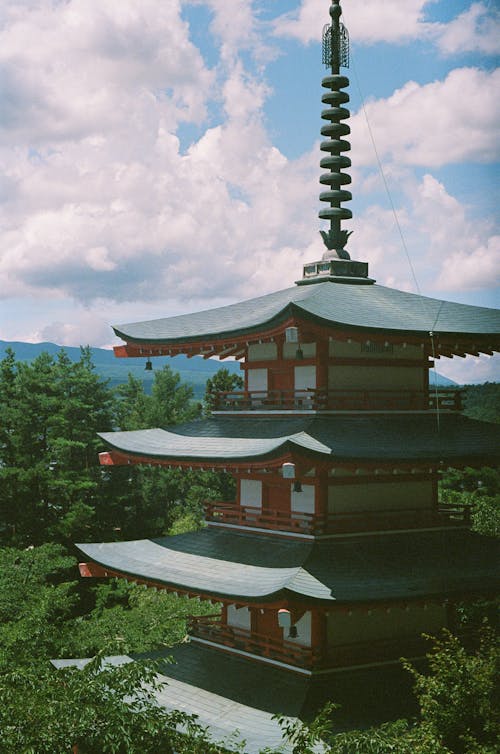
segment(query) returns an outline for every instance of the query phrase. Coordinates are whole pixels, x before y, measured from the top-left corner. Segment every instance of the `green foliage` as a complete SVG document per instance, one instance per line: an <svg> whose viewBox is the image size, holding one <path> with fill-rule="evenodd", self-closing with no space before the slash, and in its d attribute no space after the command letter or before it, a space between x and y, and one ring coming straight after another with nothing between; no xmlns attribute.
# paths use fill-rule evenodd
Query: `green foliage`
<svg viewBox="0 0 500 754"><path fill-rule="evenodd" d="M482 496L478 498L472 512L472 526L473 530L481 534L489 536L500 537L500 493L493 497Z"/></svg>
<svg viewBox="0 0 500 754"><path fill-rule="evenodd" d="M123 430L133 430L154 427L163 427L192 419L199 415L199 407L193 403L193 392L191 387L181 383L179 375L167 365L155 372L151 395L145 393L142 381L129 374L127 383L116 387L116 393L118 400L116 414L116 421L119 428Z"/></svg>
<svg viewBox="0 0 500 754"><path fill-rule="evenodd" d="M96 587L96 604L93 610L72 622L70 631L66 631L66 637L60 648L60 653L65 656L87 656L97 654L102 647L106 645L108 652L117 654L145 652L170 646L184 640L187 632L186 621L192 615L214 614L218 610L210 603L173 595L163 591L157 591L116 579L109 582Z"/></svg>
<svg viewBox="0 0 500 754"><path fill-rule="evenodd" d="M244 380L239 374L231 373L225 368L221 368L215 373L213 377L207 379L203 407L203 411L205 415L210 415L211 411L215 408L216 396L217 392L228 392L236 390L242 390L244 386Z"/></svg>
<svg viewBox="0 0 500 754"><path fill-rule="evenodd" d="M102 666L101 654L81 671L71 669L56 671L48 665L48 658L62 656L88 656L105 647L107 654L145 651L165 647L185 637L185 622L188 615L214 613L214 606L161 593L119 580L113 580L95 587L95 608L81 616L74 558L67 556L61 546L47 545L20 551L13 548L0 548L0 754L70 752L72 744L79 744L79 754L164 752L222 752L224 747L212 743L204 728L192 717L158 708L153 699L161 687L153 666L134 662L118 668ZM182 726L183 736L177 730L178 725Z"/></svg>
<svg viewBox="0 0 500 754"><path fill-rule="evenodd" d="M444 474L440 483L439 497L441 502L469 509L473 530L481 534L488 536L500 537L500 470L487 467L477 469L467 467L462 470L450 470Z"/></svg>
<svg viewBox="0 0 500 754"><path fill-rule="evenodd" d="M0 666L18 665L61 656L88 656L96 654L105 645L110 653L140 652L163 648L183 640L186 635L186 619L192 615L212 614L218 610L209 603L156 591L118 579L113 579L93 587L93 606L89 609L82 604L76 579L78 575L74 558L67 556L61 546L44 545L24 551L7 548L0 549Z"/></svg>
<svg viewBox="0 0 500 754"><path fill-rule="evenodd" d="M75 608L77 597L75 589L77 573L74 559L66 555L62 547L47 544L40 547L21 551L13 548L0 548L0 670L25 664L31 664L51 656L57 656L67 623Z"/></svg>
<svg viewBox="0 0 500 754"><path fill-rule="evenodd" d="M168 367L156 371L151 395L146 395L141 381L132 377L113 394L94 372L89 349L82 349L79 363L71 362L63 350L56 358L44 352L31 363L17 363L11 350L0 363L0 398L3 410L0 433L0 543L23 546L56 540L69 545L75 541L124 539L166 535L178 516L187 516L195 527L201 525L203 517L203 502L207 499L230 499L234 494L234 481L226 475L134 466L106 469L99 467L98 456L103 444L96 433L118 426L126 430L170 424L195 418L199 413L199 407L193 404L191 387L181 384L179 376Z"/></svg>
<svg viewBox="0 0 500 754"><path fill-rule="evenodd" d="M78 747L78 754L192 754L220 754L225 750L222 746L213 742L205 728L198 723L195 717L179 711L170 711L158 706L154 699L164 686L153 663L131 662L112 667L97 656L81 669L67 668L56 671L46 666L34 673L27 667L4 675L0 679L0 727L2 734L0 749L1 754L49 754L71 752L74 745Z"/></svg>
<svg viewBox="0 0 500 754"><path fill-rule="evenodd" d="M415 692L419 703L422 723L426 730L454 754L477 754L498 751L497 747L500 743L500 718L497 704L500 663L500 649L492 630L485 627L482 633L480 645L476 652L468 653L457 638L447 631L443 631L441 637L434 639L433 649L428 655L429 673L421 673L409 664L404 664L415 680Z"/></svg>
<svg viewBox="0 0 500 754"><path fill-rule="evenodd" d="M331 754L453 754L444 747L435 736L430 733L424 726L405 720L399 720L391 723L385 723L380 726L360 731L351 731L334 735L329 751Z"/></svg>
<svg viewBox="0 0 500 754"><path fill-rule="evenodd" d="M322 745L326 738L330 736L332 728L332 713L338 706L332 703L327 703L311 723L304 723L299 720L281 715L274 716L282 728L284 740L286 744L291 745L293 754L315 754L322 749L326 754L326 750ZM266 749L260 754L272 754L272 749Z"/></svg>
<svg viewBox="0 0 500 754"><path fill-rule="evenodd" d="M470 417L476 419L498 423L500 422L500 383L487 383L479 385L467 385L465 388L464 403L465 401L465 414Z"/></svg>
<svg viewBox="0 0 500 754"><path fill-rule="evenodd" d="M43 353L31 364L16 362L13 353L9 351L0 365L0 399L2 407L2 424L0 432L0 516L3 526L2 538L5 543L21 545L36 544L52 539L59 540L94 523L91 511L95 510L102 481L97 456L100 442L96 432L112 429L112 395L93 370L88 349L82 349L80 361L72 364L62 350L57 359Z"/></svg>

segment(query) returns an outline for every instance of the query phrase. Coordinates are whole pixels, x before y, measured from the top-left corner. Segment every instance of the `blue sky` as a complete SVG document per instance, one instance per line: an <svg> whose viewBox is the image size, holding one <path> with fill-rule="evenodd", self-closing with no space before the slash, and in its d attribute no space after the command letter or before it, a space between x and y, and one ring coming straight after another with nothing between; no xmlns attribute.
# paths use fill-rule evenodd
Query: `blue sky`
<svg viewBox="0 0 500 754"><path fill-rule="evenodd" d="M321 31L328 18L328 0L192 0L99 0L4 0L0 14L0 161L0 339L112 346L111 323L139 320L217 306L292 285L300 275L302 264L322 256L318 211L321 110ZM343 0L344 21L350 33L352 54L350 76L353 209L351 257L367 261L378 283L415 291L410 269L365 123L368 119L420 289L425 295L485 306L497 306L500 235L498 230L499 72L500 9L498 2L483 0ZM459 381L500 379L499 359L441 360L439 371Z"/></svg>

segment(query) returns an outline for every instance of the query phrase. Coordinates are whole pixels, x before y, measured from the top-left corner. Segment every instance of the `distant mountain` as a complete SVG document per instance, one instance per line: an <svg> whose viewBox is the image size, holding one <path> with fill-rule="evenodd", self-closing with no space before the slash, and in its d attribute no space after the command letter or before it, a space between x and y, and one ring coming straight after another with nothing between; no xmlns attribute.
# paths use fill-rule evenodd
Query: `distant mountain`
<svg viewBox="0 0 500 754"><path fill-rule="evenodd" d="M430 385L434 386L438 386L444 387L448 386L450 387L457 386L457 383L450 379L438 373L432 368L429 372L429 381Z"/></svg>
<svg viewBox="0 0 500 754"><path fill-rule="evenodd" d="M153 369L160 369L166 364L179 373L182 381L192 385L196 399L201 399L204 393L206 380L223 367L234 373L240 373L239 362L226 360L222 362L197 356L190 358L183 355L172 357L154 357L153 362ZM115 357L112 350L97 348L91 348L92 358L97 372L113 386L126 382L129 372L137 379L142 379L146 391L150 392L154 377L154 371L145 371L146 357L121 359ZM10 347L15 353L17 360L30 362L45 351L54 357L63 349L72 361L78 361L80 357L80 348L74 347L62 347L50 342L35 343L0 341L0 358L4 357L6 349Z"/></svg>

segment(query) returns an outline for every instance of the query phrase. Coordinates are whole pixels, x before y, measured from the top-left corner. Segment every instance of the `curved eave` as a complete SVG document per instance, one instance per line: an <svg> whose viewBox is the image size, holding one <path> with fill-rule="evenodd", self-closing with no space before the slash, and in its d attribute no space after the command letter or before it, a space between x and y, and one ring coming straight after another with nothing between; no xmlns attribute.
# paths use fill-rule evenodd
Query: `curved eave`
<svg viewBox="0 0 500 754"><path fill-rule="evenodd" d="M298 597L326 600L333 599L329 588L301 568L300 564L289 567L266 567L205 555L203 537L198 537L202 544L198 552L191 552L178 547L170 549L164 541L144 540L117 543L77 544L78 549L93 562L101 566L109 576L122 576L190 594L202 594L215 599L243 599L253 602L268 602L283 598L288 594Z"/></svg>
<svg viewBox="0 0 500 754"><path fill-rule="evenodd" d="M338 465L404 466L427 465L437 468L441 465L495 465L500 459L500 426L475 420L455 414L444 414L439 417L423 412L419 414L351 415L345 416L281 419L277 417L257 419L218 417L177 426L170 431L159 429L101 433L101 438L114 450L100 458L102 465L124 465L128 463L156 463L164 465L192 465L200 468L221 467L225 468L275 466L289 459L312 459L319 464Z"/></svg>
<svg viewBox="0 0 500 754"><path fill-rule="evenodd" d="M337 604L397 601L456 595L493 593L498 587L498 559L500 548L498 540L455 528L340 537L332 541L311 543L272 540L264 535L237 533L209 528L198 532L155 540L138 540L130 542L90 543L76 545L87 559L101 566L102 571L92 573L92 566L85 575L106 576L118 575L147 584L206 598L257 603L272 603L291 595L295 599L324 603L333 601Z"/></svg>
<svg viewBox="0 0 500 754"><path fill-rule="evenodd" d="M327 281L313 286L296 287L218 309L170 318L115 326L113 331L128 344L114 349L117 356L166 355L179 353L211 355L220 355L222 351L233 348L236 353L249 342L272 338L283 333L284 329L291 324L307 323L332 330L336 335L358 337L370 335L410 341L414 339L428 343L433 332L435 353L444 355L472 353L490 353L500 349L500 313L496 310L437 300L379 286L343 286Z"/></svg>
<svg viewBox="0 0 500 754"><path fill-rule="evenodd" d="M181 462L206 465L229 466L235 463L263 463L267 461L281 461L290 456L293 450L328 456L332 453L330 448L304 432L300 432L292 435L272 438L248 438L192 436L179 434L158 428L153 429L121 432L98 433L100 437L117 452L114 462L102 458L101 465L118 465L130 462L142 463L155 462L172 463Z"/></svg>

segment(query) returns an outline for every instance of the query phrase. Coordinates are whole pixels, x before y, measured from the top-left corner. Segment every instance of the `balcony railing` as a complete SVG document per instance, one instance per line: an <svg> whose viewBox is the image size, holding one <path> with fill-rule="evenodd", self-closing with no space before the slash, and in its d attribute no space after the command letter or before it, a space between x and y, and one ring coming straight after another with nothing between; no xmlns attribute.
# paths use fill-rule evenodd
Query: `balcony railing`
<svg viewBox="0 0 500 754"><path fill-rule="evenodd" d="M309 514L311 513L276 510L232 503L208 501L204 504L206 521L245 527L254 527L317 536L328 534L353 533L357 532L419 528L468 523L465 514L458 515L455 510L440 508L439 511L419 508L389 510L378 512Z"/></svg>
<svg viewBox="0 0 500 754"><path fill-rule="evenodd" d="M210 615L208 616L192 616L188 621L188 631L189 635L256 655L301 667L310 667L319 661L319 653L311 648L282 639L278 639L241 628L222 624L220 615Z"/></svg>
<svg viewBox="0 0 500 754"><path fill-rule="evenodd" d="M413 635L342 644L320 648L315 648L253 632L247 629L222 624L220 614L208 616L191 616L188 621L188 631L191 636L213 642L221 646L241 650L260 657L267 658L304 668L323 668L346 667L398 659L402 656L411 657L423 656L428 649L427 641L420 635Z"/></svg>
<svg viewBox="0 0 500 754"><path fill-rule="evenodd" d="M262 390L217 392L215 400L214 411L302 411L306 410L319 411L414 411L433 410L462 411L461 390L440 388L436 391L388 390L331 390L321 389L299 390Z"/></svg>
<svg viewBox="0 0 500 754"><path fill-rule="evenodd" d="M439 501L439 513L450 521L465 524L470 524L474 510L474 505L470 503L449 502Z"/></svg>

